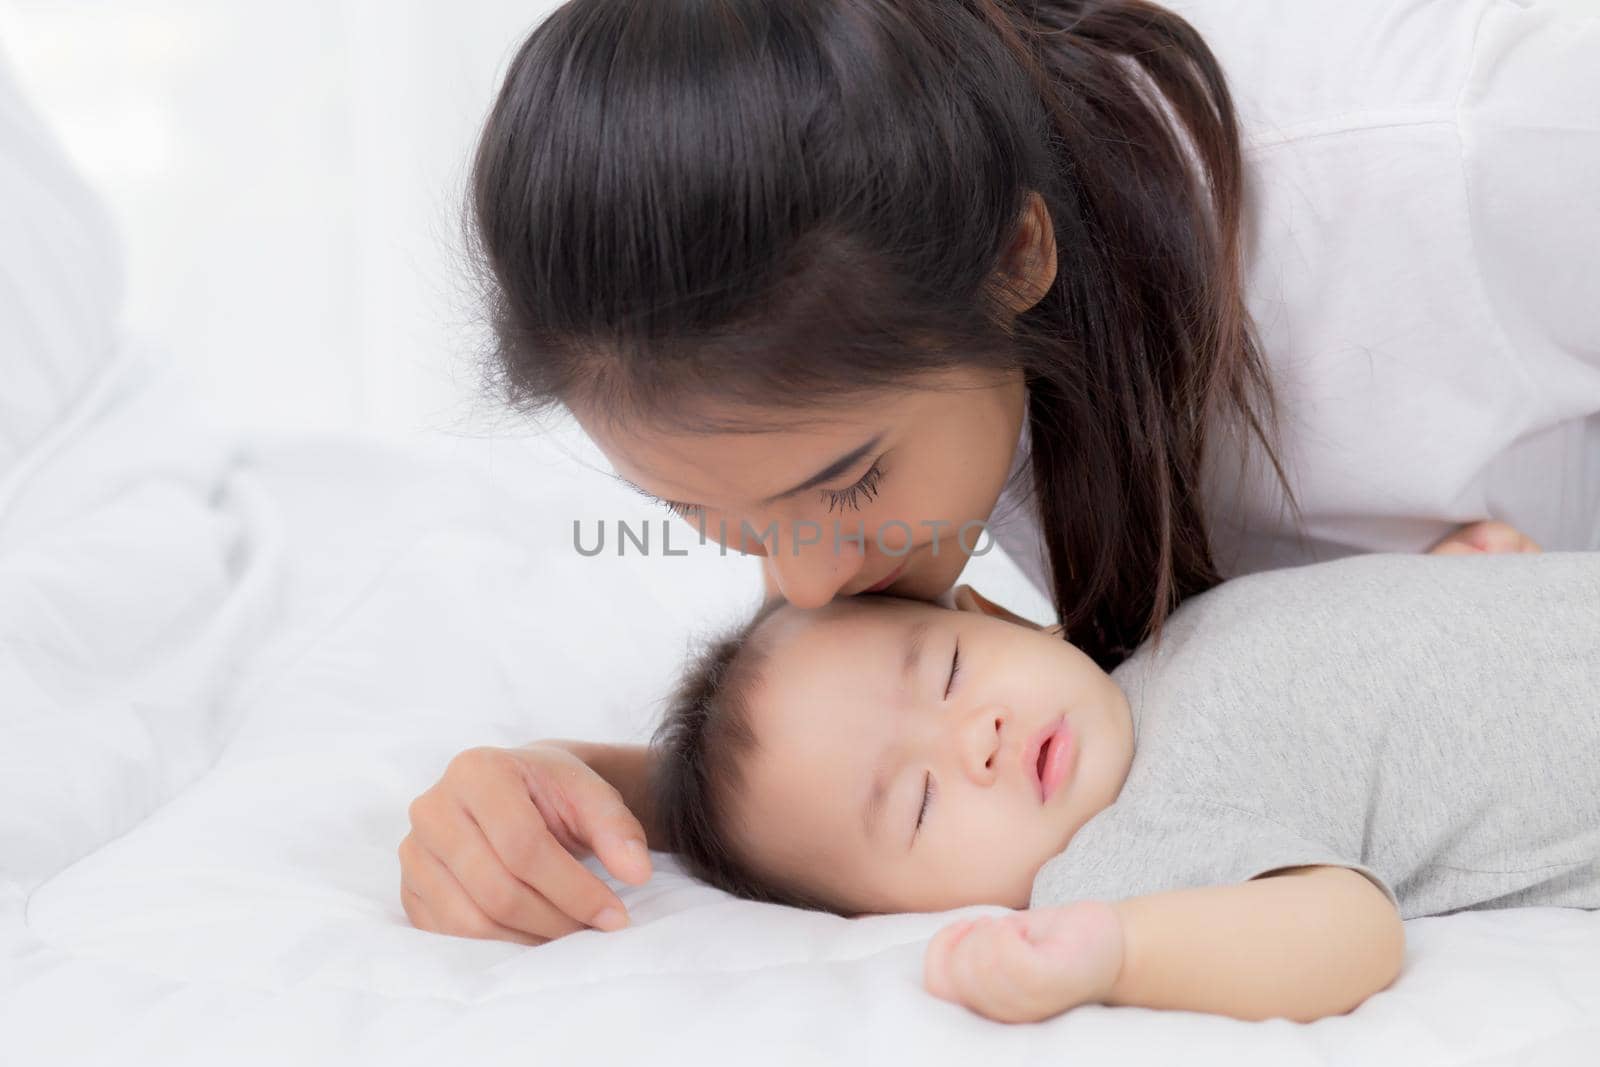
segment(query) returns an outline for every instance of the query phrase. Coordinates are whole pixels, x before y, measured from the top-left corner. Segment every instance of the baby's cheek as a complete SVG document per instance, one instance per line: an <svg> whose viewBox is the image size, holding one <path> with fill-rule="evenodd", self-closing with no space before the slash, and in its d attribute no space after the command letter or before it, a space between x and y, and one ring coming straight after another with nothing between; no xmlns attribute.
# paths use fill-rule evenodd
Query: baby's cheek
<svg viewBox="0 0 1600 1067"><path fill-rule="evenodd" d="M947 858L947 876L962 887L963 904L985 904L1016 908L1026 907L1030 897L1033 877L1045 861L1034 859L1031 836L1013 815L973 823L966 827L959 844Z"/></svg>

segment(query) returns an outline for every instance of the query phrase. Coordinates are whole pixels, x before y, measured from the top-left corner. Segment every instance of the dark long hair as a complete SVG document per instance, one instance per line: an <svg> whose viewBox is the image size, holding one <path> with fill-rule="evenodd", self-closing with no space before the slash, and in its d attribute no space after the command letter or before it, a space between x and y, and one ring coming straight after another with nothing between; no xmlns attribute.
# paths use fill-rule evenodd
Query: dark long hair
<svg viewBox="0 0 1600 1067"><path fill-rule="evenodd" d="M1053 581L1053 604L1068 637L1109 670L1188 597L1219 582L1198 493L1207 434L1235 428L1260 440L1293 506L1276 450L1274 397L1240 293L1241 149L1231 98L1215 56L1184 19L1143 0L572 0L539 25L515 57L482 135L471 181L470 223L488 283L499 385L520 409L586 405L612 416L707 426L708 408L805 410L956 367L1025 374L1032 449L1031 474ZM1008 328L993 281L1032 191L1041 195L1053 219L1059 266L1052 290Z"/></svg>

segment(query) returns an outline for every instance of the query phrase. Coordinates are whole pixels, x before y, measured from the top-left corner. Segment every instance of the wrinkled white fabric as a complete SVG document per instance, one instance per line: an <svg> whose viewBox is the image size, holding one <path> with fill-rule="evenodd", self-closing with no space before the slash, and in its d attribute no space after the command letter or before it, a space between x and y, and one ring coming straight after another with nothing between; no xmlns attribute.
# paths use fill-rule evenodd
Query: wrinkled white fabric
<svg viewBox="0 0 1600 1067"><path fill-rule="evenodd" d="M0 390L0 479L41 448L69 414L93 402L95 386L117 357L116 319L122 288L120 249L107 212L70 164L57 142L19 92L13 76L0 53L0 254L0 365L4 371L4 386Z"/></svg>
<svg viewBox="0 0 1600 1067"><path fill-rule="evenodd" d="M1546 907L1412 921L1402 980L1351 1015L1310 1025L1248 1024L1189 1014L1089 1008L1031 1028L1002 1028L931 998L920 989L922 948L948 916L896 916L853 921L744 902L692 882L663 854L649 885L619 888L634 926L613 936L587 932L540 949L439 937L411 929L400 906L397 853L410 803L463 747L572 735L641 739L682 659L686 634L744 615L760 597L757 569L716 557L582 560L571 549L570 516L613 516L629 493L596 494L596 473L534 449L465 441L432 458L337 441L253 442L238 450L254 494L223 493L210 509L200 488L135 494L113 517L79 582L49 560L78 558L79 535L7 563L8 591L44 590L64 625L5 642L0 677L96 678L81 665L136 660L159 633L164 685L36 694L8 685L0 695L2 751L22 740L0 782L0 1056L19 1063L301 1064L570 1063L987 1063L1050 1055L1088 1064L1374 1064L1403 1049L1412 1064L1528 1063L1524 1051L1571 1048L1600 1015L1600 916ZM192 562L151 561L149 529L180 528ZM84 631L107 641L89 660L74 635ZM266 631L239 627L256 606ZM146 600L134 626L119 614Z"/></svg>

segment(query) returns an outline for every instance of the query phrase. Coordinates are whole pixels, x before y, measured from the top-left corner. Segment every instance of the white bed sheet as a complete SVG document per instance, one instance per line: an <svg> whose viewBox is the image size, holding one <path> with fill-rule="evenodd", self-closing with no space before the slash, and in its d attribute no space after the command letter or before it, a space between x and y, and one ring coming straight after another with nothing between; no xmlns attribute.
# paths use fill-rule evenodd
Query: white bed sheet
<svg viewBox="0 0 1600 1067"><path fill-rule="evenodd" d="M1304 1026L1091 1006L1038 1026L1005 1028L928 997L919 987L921 948L944 918L912 915L851 921L734 900L689 880L663 855L648 886L618 887L635 920L620 934L584 933L538 949L430 935L409 927L399 904L397 846L407 827L406 808L460 748L558 735L640 737L694 627L736 617L758 596L754 568L703 550L687 558L582 560L571 550L571 519L647 515L568 458L534 442L444 440L423 451L352 441L237 440L193 425L175 389L132 378L108 392L122 398L25 478L0 481L0 958L0 1062L23 1064L809 1062L978 1063L1047 1055L1066 1064L1592 1064L1600 1037L1600 915L1555 909L1471 913L1411 922L1403 977L1351 1015Z"/></svg>

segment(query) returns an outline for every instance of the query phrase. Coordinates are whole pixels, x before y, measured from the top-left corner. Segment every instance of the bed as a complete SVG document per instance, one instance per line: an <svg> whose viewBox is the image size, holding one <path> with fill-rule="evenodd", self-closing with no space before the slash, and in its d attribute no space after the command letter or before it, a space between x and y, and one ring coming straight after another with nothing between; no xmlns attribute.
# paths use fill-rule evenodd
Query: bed
<svg viewBox="0 0 1600 1067"><path fill-rule="evenodd" d="M616 885L634 920L619 934L582 933L539 948L444 937L412 929L400 908L398 855L409 806L460 749L560 736L642 740L691 636L741 615L759 596L757 572L700 545L680 557L575 553L572 522L660 521L591 470L569 437L435 437L402 444L353 437L244 433L205 421L206 402L161 357L118 336L113 244L99 211L24 113L1 91L0 221L7 238L0 256L0 800L0 1063L254 1064L1003 1062L1043 1056L1073 1064L1591 1064L1600 1059L1600 915L1545 907L1412 920L1402 977L1351 1014L1305 1025L1089 1006L1037 1026L1006 1028L929 997L919 987L922 947L947 916L891 916L852 921L735 900L691 880L664 854L646 886ZM1027 596L1013 567L980 559L977 581L1003 601ZM39 149L30 162L11 150L20 140Z"/></svg>
<svg viewBox="0 0 1600 1067"><path fill-rule="evenodd" d="M1033 1027L1005 1028L928 997L919 987L921 948L942 918L904 915L853 921L734 900L689 879L663 854L647 886L617 885L635 920L623 933L584 933L538 948L443 937L411 929L399 905L397 845L407 828L406 808L460 748L581 732L620 739L643 736L690 632L742 613L758 594L755 575L705 550L684 558L583 559L572 550L570 520L628 512L561 449L544 440L443 440L404 447L337 438L238 438L197 422L184 392L138 359L117 363L107 405L53 445L50 461L8 494L0 544L0 1045L9 1063L672 1062L981 1062L1046 1049L1066 1062L1344 1064L1588 1063L1600 1038L1600 915L1552 908L1412 920L1403 976L1352 1014L1308 1025L1093 1007Z"/></svg>

